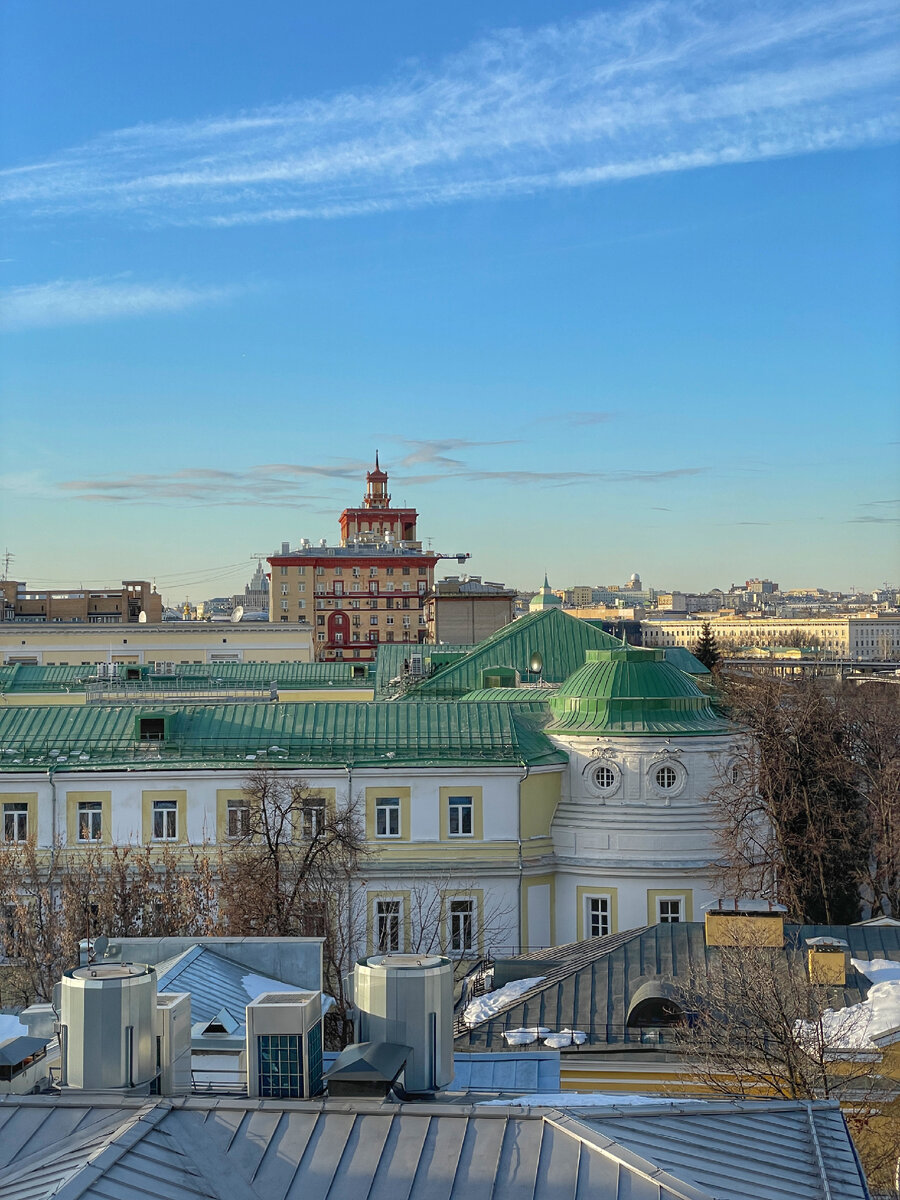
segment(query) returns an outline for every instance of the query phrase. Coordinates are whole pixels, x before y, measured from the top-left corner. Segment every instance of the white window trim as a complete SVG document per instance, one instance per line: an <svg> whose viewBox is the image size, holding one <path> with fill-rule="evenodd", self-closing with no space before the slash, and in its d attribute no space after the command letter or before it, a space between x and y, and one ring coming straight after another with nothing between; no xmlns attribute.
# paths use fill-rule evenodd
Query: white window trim
<svg viewBox="0 0 900 1200"><path fill-rule="evenodd" d="M403 944L403 897L388 897L376 897L373 907L373 948L376 953L388 953L402 950ZM391 944L383 945L382 932L382 922L396 923L396 937L390 939ZM380 911L382 906L392 906L391 911Z"/></svg>
<svg viewBox="0 0 900 1200"><path fill-rule="evenodd" d="M672 893L674 894L658 896L655 898L657 923L684 923L685 919L686 905L687 896L683 893ZM661 911L661 903L679 902L679 916L678 921L663 921Z"/></svg>
<svg viewBox="0 0 900 1200"><path fill-rule="evenodd" d="M401 802L399 797L383 797L375 800L375 837L381 839L399 839L402 835ZM378 832L380 810L385 812L385 825L388 832ZM396 818L396 831L392 833L389 829L392 822L388 818L394 814Z"/></svg>
<svg viewBox="0 0 900 1200"><path fill-rule="evenodd" d="M612 932L612 894L607 892L598 892L584 895L583 900L584 937L609 936ZM606 932L593 933L592 926L591 902L599 900L604 901L606 908L605 915L607 927Z"/></svg>
<svg viewBox="0 0 900 1200"><path fill-rule="evenodd" d="M464 956L478 951L478 928L477 924L478 914L478 906L476 897L467 897L457 896L451 898L448 905L448 918L447 941L448 951L451 956ZM470 919L468 945L454 946L454 918L458 916L462 920L466 915ZM453 913L453 904L469 904L469 909L467 913Z"/></svg>
<svg viewBox="0 0 900 1200"><path fill-rule="evenodd" d="M462 794L458 796L452 796L448 798L447 826L448 838L474 838L474 819L475 813L474 796ZM467 808L469 816L469 832L464 831L461 827L456 833L451 828L451 816L455 808L457 812L460 826L464 825L463 813ZM464 804L454 803L454 801L464 801Z"/></svg>

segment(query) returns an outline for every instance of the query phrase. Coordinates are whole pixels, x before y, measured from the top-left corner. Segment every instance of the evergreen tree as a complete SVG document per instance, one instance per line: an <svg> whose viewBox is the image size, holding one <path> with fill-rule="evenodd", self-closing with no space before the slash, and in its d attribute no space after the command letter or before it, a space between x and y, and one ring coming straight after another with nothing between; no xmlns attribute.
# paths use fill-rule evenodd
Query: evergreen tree
<svg viewBox="0 0 900 1200"><path fill-rule="evenodd" d="M701 635L693 650L694 656L705 666L710 670L714 669L721 660L721 655L709 622L702 622Z"/></svg>

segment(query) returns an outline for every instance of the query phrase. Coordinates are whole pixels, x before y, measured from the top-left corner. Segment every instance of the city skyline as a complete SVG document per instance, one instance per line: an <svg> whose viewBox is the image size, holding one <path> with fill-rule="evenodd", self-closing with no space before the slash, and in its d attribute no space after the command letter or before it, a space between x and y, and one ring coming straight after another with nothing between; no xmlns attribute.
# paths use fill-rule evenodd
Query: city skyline
<svg viewBox="0 0 900 1200"><path fill-rule="evenodd" d="M4 406L0 418L0 547L16 554L8 573L37 587L157 577L162 592L230 592L252 573L252 556L302 538L336 540L339 511L358 502L377 447L397 502L419 509L421 536L442 552L471 551L467 570L520 587L623 581L635 570L652 586L706 591L758 575L796 586L872 589L896 578L900 521L897 461L898 273L895 13L881 0L770 3L731 13L709 4L466 3L445 14L403 2L377 12L350 0L310 13L278 1L252 16L236 4L157 5L149 16L102 1L87 11L15 0L4 8L3 243L0 282Z"/></svg>

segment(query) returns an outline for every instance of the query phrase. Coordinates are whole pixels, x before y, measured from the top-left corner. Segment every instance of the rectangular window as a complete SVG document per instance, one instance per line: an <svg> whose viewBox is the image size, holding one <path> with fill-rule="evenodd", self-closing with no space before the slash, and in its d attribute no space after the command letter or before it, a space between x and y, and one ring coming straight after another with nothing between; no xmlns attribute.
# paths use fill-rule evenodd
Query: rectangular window
<svg viewBox="0 0 900 1200"><path fill-rule="evenodd" d="M400 837L400 798L381 798L376 801L375 815L376 819L376 837Z"/></svg>
<svg viewBox="0 0 900 1200"><path fill-rule="evenodd" d="M97 841L101 840L102 802L79 802L77 811L78 831L78 841L82 842Z"/></svg>
<svg viewBox="0 0 900 1200"><path fill-rule="evenodd" d="M288 596L289 592L289 586L286 582L281 585L281 596Z"/></svg>
<svg viewBox="0 0 900 1200"><path fill-rule="evenodd" d="M334 566L334 576L342 576L343 570L341 566Z"/></svg>
<svg viewBox="0 0 900 1200"><path fill-rule="evenodd" d="M160 741L164 740L165 734L165 718L139 718L139 740L144 741ZM182 660L182 662L187 662L187 660Z"/></svg>
<svg viewBox="0 0 900 1200"><path fill-rule="evenodd" d="M611 931L610 916L610 901L608 896L591 896L586 898L586 937L607 937Z"/></svg>
<svg viewBox="0 0 900 1200"><path fill-rule="evenodd" d="M343 582L340 580L334 580L334 594L337 596L343 596Z"/></svg>
<svg viewBox="0 0 900 1200"><path fill-rule="evenodd" d="M474 947L475 909L475 901L468 899L458 899L450 901L450 946L451 952L460 953L471 951Z"/></svg>
<svg viewBox="0 0 900 1200"><path fill-rule="evenodd" d="M289 610L289 601L285 599L281 601L281 610L285 612Z"/></svg>
<svg viewBox="0 0 900 1200"><path fill-rule="evenodd" d="M280 574L284 576L288 574L288 568L285 564L280 567Z"/></svg>
<svg viewBox="0 0 900 1200"><path fill-rule="evenodd" d="M402 584L402 590L407 593L410 589L410 585L407 581Z"/></svg>
<svg viewBox="0 0 900 1200"><path fill-rule="evenodd" d="M360 578L360 567L352 567L352 574L353 578Z"/></svg>
<svg viewBox="0 0 900 1200"><path fill-rule="evenodd" d="M682 919L682 898L666 898L657 900L658 912L658 919L659 923L679 923Z"/></svg>
<svg viewBox="0 0 900 1200"><path fill-rule="evenodd" d="M410 573L410 567L405 565L402 569L402 574L405 575L409 575Z"/></svg>
<svg viewBox="0 0 900 1200"><path fill-rule="evenodd" d="M400 950L400 936L401 902L398 898L393 900L376 900L375 907L375 945L378 953L385 953Z"/></svg>
<svg viewBox="0 0 900 1200"><path fill-rule="evenodd" d="M390 616L386 617L386 622L387 626L393 626L394 622L394 618L393 616Z"/></svg>
<svg viewBox="0 0 900 1200"><path fill-rule="evenodd" d="M302 835L304 839L311 840L319 836L324 831L325 823L325 802L320 798L310 798L303 802L301 814L301 821Z"/></svg>
<svg viewBox="0 0 900 1200"><path fill-rule="evenodd" d="M315 572L316 576L322 576L325 572L324 566L317 566Z"/></svg>
<svg viewBox="0 0 900 1200"><path fill-rule="evenodd" d="M249 835L250 817L249 803L242 798L228 799L227 806L227 820L226 829L228 838L240 838Z"/></svg>
<svg viewBox="0 0 900 1200"><path fill-rule="evenodd" d="M154 841L175 841L177 834L177 802L173 800L154 800L152 811L152 836Z"/></svg>
<svg viewBox="0 0 900 1200"><path fill-rule="evenodd" d="M4 839L9 842L26 842L28 835L28 805L24 802L12 802L3 804L4 828Z"/></svg>
<svg viewBox="0 0 900 1200"><path fill-rule="evenodd" d="M473 832L473 798L469 796L450 796L449 801L449 823L448 828L450 836L471 836Z"/></svg>
<svg viewBox="0 0 900 1200"><path fill-rule="evenodd" d="M378 626L378 619L377 615L371 615L370 618L370 626Z"/></svg>
<svg viewBox="0 0 900 1200"><path fill-rule="evenodd" d="M305 566L301 565L297 567L297 571L299 577L305 575Z"/></svg>

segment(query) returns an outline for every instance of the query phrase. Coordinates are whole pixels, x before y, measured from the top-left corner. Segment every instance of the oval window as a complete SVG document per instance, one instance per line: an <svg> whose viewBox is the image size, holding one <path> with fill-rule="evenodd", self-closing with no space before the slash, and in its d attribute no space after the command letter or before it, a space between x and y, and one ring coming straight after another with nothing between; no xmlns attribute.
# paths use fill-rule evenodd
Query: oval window
<svg viewBox="0 0 900 1200"><path fill-rule="evenodd" d="M668 790L674 787L677 781L677 772L670 766L663 766L656 771L655 779L658 786L664 790Z"/></svg>

